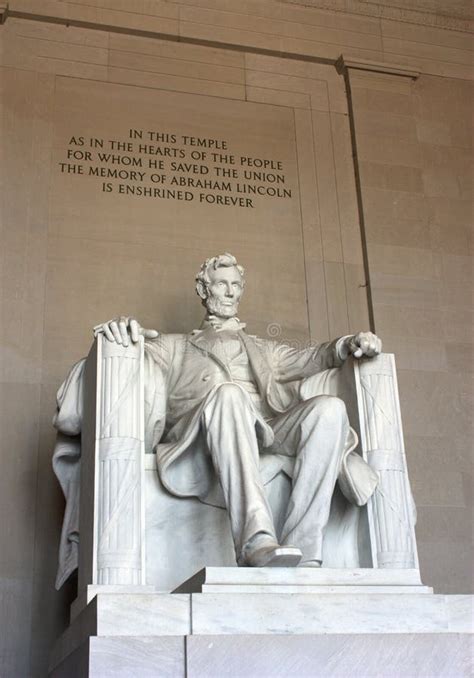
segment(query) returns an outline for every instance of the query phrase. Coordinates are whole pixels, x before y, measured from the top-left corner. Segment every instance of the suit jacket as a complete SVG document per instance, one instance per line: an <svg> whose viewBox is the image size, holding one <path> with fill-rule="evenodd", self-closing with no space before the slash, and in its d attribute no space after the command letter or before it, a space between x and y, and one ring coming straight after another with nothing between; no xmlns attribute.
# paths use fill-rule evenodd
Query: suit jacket
<svg viewBox="0 0 474 678"><path fill-rule="evenodd" d="M147 370L145 403L147 444L155 451L158 470L162 483L172 494L183 497L195 496L206 503L224 507L223 496L200 430L200 420L203 409L220 384L232 381L228 366L213 349L216 330L210 328L188 334L162 335L157 339L146 343ZM286 411L302 399L300 390L306 379L342 364L338 350L338 340L307 348L297 349L280 343L251 336L239 329L238 335L245 347L253 374L266 410L275 415ZM339 478L339 485L348 499L359 506L365 503L375 488L377 476L354 450L358 442L356 433L351 429ZM288 468L287 458L277 454L261 455L261 474L264 484L268 483L280 470ZM273 430L257 408L255 412L257 434L264 449L273 443Z"/></svg>

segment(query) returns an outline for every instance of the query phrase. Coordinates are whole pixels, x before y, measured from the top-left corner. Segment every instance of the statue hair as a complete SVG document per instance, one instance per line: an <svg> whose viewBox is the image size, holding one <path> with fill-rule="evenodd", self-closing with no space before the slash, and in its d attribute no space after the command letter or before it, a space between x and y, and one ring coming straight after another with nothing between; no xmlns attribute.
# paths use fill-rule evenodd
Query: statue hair
<svg viewBox="0 0 474 678"><path fill-rule="evenodd" d="M224 267L236 267L242 278L242 287L245 283L245 279L244 277L245 271L244 267L238 264L236 259L231 253L224 253L207 259L201 266L199 271L196 276L196 291L205 306L205 300L208 295L207 290L210 283L209 270L211 269L215 270Z"/></svg>

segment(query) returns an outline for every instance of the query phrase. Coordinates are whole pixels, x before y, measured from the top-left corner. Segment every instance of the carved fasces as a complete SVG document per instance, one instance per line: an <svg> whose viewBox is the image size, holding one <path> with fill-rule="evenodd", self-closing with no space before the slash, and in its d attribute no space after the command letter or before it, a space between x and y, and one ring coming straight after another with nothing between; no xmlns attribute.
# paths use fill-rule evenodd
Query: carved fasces
<svg viewBox="0 0 474 678"><path fill-rule="evenodd" d="M144 403L143 370L143 337L126 347L109 341L100 334L97 338L97 378L95 468L95 554L96 564L95 583L114 585L137 585L145 583L144 528L144 436L143 411Z"/></svg>
<svg viewBox="0 0 474 678"><path fill-rule="evenodd" d="M414 527L416 520L415 508L409 483L403 438L394 355L390 354L382 354L369 361L363 361L354 364L357 394L362 452L364 457L379 476L379 483L373 497L369 500L368 509L373 565L380 568L418 568L418 562Z"/></svg>

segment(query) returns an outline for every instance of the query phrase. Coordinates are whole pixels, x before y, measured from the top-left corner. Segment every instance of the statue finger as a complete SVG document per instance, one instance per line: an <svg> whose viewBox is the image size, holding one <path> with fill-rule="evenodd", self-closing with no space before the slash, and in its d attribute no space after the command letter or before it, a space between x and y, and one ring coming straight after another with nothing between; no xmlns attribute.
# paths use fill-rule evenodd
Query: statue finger
<svg viewBox="0 0 474 678"><path fill-rule="evenodd" d="M115 342L121 345L122 343L122 338L116 321L113 321L109 323L109 327L113 335Z"/></svg>
<svg viewBox="0 0 474 678"><path fill-rule="evenodd" d="M367 337L363 336L361 339L360 343L360 347L362 351L363 354L367 354L370 349L370 343Z"/></svg>
<svg viewBox="0 0 474 678"><path fill-rule="evenodd" d="M359 335L355 335L350 339L349 348L350 351L353 355L357 349L358 349L360 345L359 340Z"/></svg>
<svg viewBox="0 0 474 678"><path fill-rule="evenodd" d="M104 323L102 326L103 331L107 340L111 342L115 342L114 336L111 331L108 323Z"/></svg>
<svg viewBox="0 0 474 678"><path fill-rule="evenodd" d="M375 334L374 337L374 344L373 355L375 356L380 354L381 352L382 346L381 341Z"/></svg>
<svg viewBox="0 0 474 678"><path fill-rule="evenodd" d="M129 338L127 328L127 322L126 318L122 316L119 321L118 325L121 337L123 346L127 347L129 344Z"/></svg>
<svg viewBox="0 0 474 678"><path fill-rule="evenodd" d="M159 336L159 332L155 330L141 328L140 332L145 338L152 339L156 338Z"/></svg>
<svg viewBox="0 0 474 678"><path fill-rule="evenodd" d="M363 352L362 348L358 347L353 353L353 356L358 359L362 357L363 353Z"/></svg>
<svg viewBox="0 0 474 678"><path fill-rule="evenodd" d="M132 342L136 343L139 339L140 329L139 323L133 318L131 318L129 322L130 331L131 335Z"/></svg>

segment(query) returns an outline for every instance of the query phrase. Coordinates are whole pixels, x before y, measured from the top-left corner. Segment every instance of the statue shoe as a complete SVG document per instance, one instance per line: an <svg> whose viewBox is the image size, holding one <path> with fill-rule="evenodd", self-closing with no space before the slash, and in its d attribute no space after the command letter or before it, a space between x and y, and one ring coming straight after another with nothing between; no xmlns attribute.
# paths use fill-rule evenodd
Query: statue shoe
<svg viewBox="0 0 474 678"><path fill-rule="evenodd" d="M302 552L298 548L291 546L281 546L275 542L273 544L269 544L247 551L245 558L245 566L250 567L296 567L302 558Z"/></svg>
<svg viewBox="0 0 474 678"><path fill-rule="evenodd" d="M299 563L298 567L303 568L319 568L323 565L321 560L306 560L308 561L303 561Z"/></svg>

